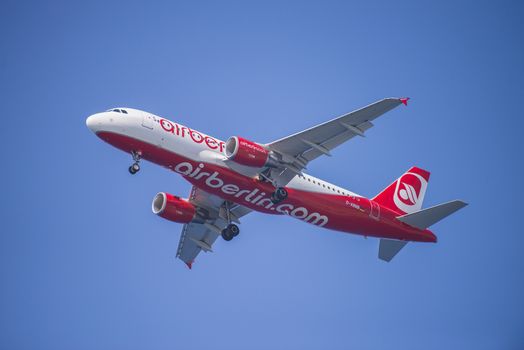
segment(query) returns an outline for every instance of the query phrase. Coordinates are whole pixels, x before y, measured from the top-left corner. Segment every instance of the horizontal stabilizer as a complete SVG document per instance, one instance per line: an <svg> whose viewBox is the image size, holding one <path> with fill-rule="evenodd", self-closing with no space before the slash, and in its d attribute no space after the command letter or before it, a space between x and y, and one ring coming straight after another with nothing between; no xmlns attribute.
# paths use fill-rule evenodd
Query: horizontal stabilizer
<svg viewBox="0 0 524 350"><path fill-rule="evenodd" d="M446 217L467 205L468 204L460 200L455 200L449 202L417 211L413 213L400 216L397 217L397 219L409 225L423 230L427 228Z"/></svg>
<svg viewBox="0 0 524 350"><path fill-rule="evenodd" d="M407 243L406 241L402 241L386 239L380 239L379 250L379 258L387 262L391 261L393 258Z"/></svg>

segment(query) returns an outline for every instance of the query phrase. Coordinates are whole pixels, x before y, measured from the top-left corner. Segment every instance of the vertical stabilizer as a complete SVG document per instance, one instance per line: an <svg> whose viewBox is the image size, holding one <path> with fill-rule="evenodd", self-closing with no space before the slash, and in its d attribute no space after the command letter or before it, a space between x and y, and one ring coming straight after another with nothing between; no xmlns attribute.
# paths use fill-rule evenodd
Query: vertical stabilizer
<svg viewBox="0 0 524 350"><path fill-rule="evenodd" d="M427 171L417 167L412 167L399 178L375 197L372 200L379 204L388 208L400 214L409 214L420 210L422 206L430 175L431 174Z"/></svg>

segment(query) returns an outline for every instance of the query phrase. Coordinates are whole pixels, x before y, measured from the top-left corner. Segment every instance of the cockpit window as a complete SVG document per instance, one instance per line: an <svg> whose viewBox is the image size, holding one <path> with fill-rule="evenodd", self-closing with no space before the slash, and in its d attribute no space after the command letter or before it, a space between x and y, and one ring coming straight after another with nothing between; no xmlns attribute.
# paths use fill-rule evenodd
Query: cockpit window
<svg viewBox="0 0 524 350"><path fill-rule="evenodd" d="M110 109L105 112L114 112L118 113L129 114L129 112L128 111L124 109L114 108L115 109Z"/></svg>
<svg viewBox="0 0 524 350"><path fill-rule="evenodd" d="M110 109L106 111L109 112L114 112L128 114L128 112L126 110L122 109L114 108L116 109Z"/></svg>

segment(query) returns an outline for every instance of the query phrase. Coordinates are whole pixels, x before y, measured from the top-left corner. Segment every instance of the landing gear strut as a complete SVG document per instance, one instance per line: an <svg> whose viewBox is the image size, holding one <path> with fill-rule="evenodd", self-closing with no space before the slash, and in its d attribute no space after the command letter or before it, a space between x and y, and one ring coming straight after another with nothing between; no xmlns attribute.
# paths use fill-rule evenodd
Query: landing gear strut
<svg viewBox="0 0 524 350"><path fill-rule="evenodd" d="M140 166L139 163L141 158L139 153L135 151L133 151L131 152L134 162L128 169L131 174L135 174L140 170Z"/></svg>
<svg viewBox="0 0 524 350"><path fill-rule="evenodd" d="M271 196L271 200L273 204L276 204L284 200L288 197L288 193L286 189L283 187L278 187L272 194Z"/></svg>
<svg viewBox="0 0 524 350"><path fill-rule="evenodd" d="M227 201L225 201L222 208L223 209L225 210L225 218L227 221L228 225L221 231L221 235L224 240L229 241L230 241L240 233L240 231L239 227L231 222L232 220L231 216L232 216L230 209L230 205L231 203Z"/></svg>
<svg viewBox="0 0 524 350"><path fill-rule="evenodd" d="M240 233L240 231L237 225L233 224L229 224L227 227L222 230L221 235L224 240L229 241L230 241Z"/></svg>

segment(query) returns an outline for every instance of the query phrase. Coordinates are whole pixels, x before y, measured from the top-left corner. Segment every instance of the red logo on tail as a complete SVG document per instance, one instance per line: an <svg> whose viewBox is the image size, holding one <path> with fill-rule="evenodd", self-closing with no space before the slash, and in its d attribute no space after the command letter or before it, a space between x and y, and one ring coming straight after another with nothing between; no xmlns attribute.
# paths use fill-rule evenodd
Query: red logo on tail
<svg viewBox="0 0 524 350"><path fill-rule="evenodd" d="M423 193L424 193L427 186L427 181L421 176L419 174L408 172L398 179L393 198L396 206L404 212L408 213L416 211L421 209Z"/></svg>
<svg viewBox="0 0 524 350"><path fill-rule="evenodd" d="M399 185L398 195L400 200L404 203L408 205L415 205L418 201L419 196L422 185L421 180L412 174L411 173L407 173L399 180L400 184Z"/></svg>

